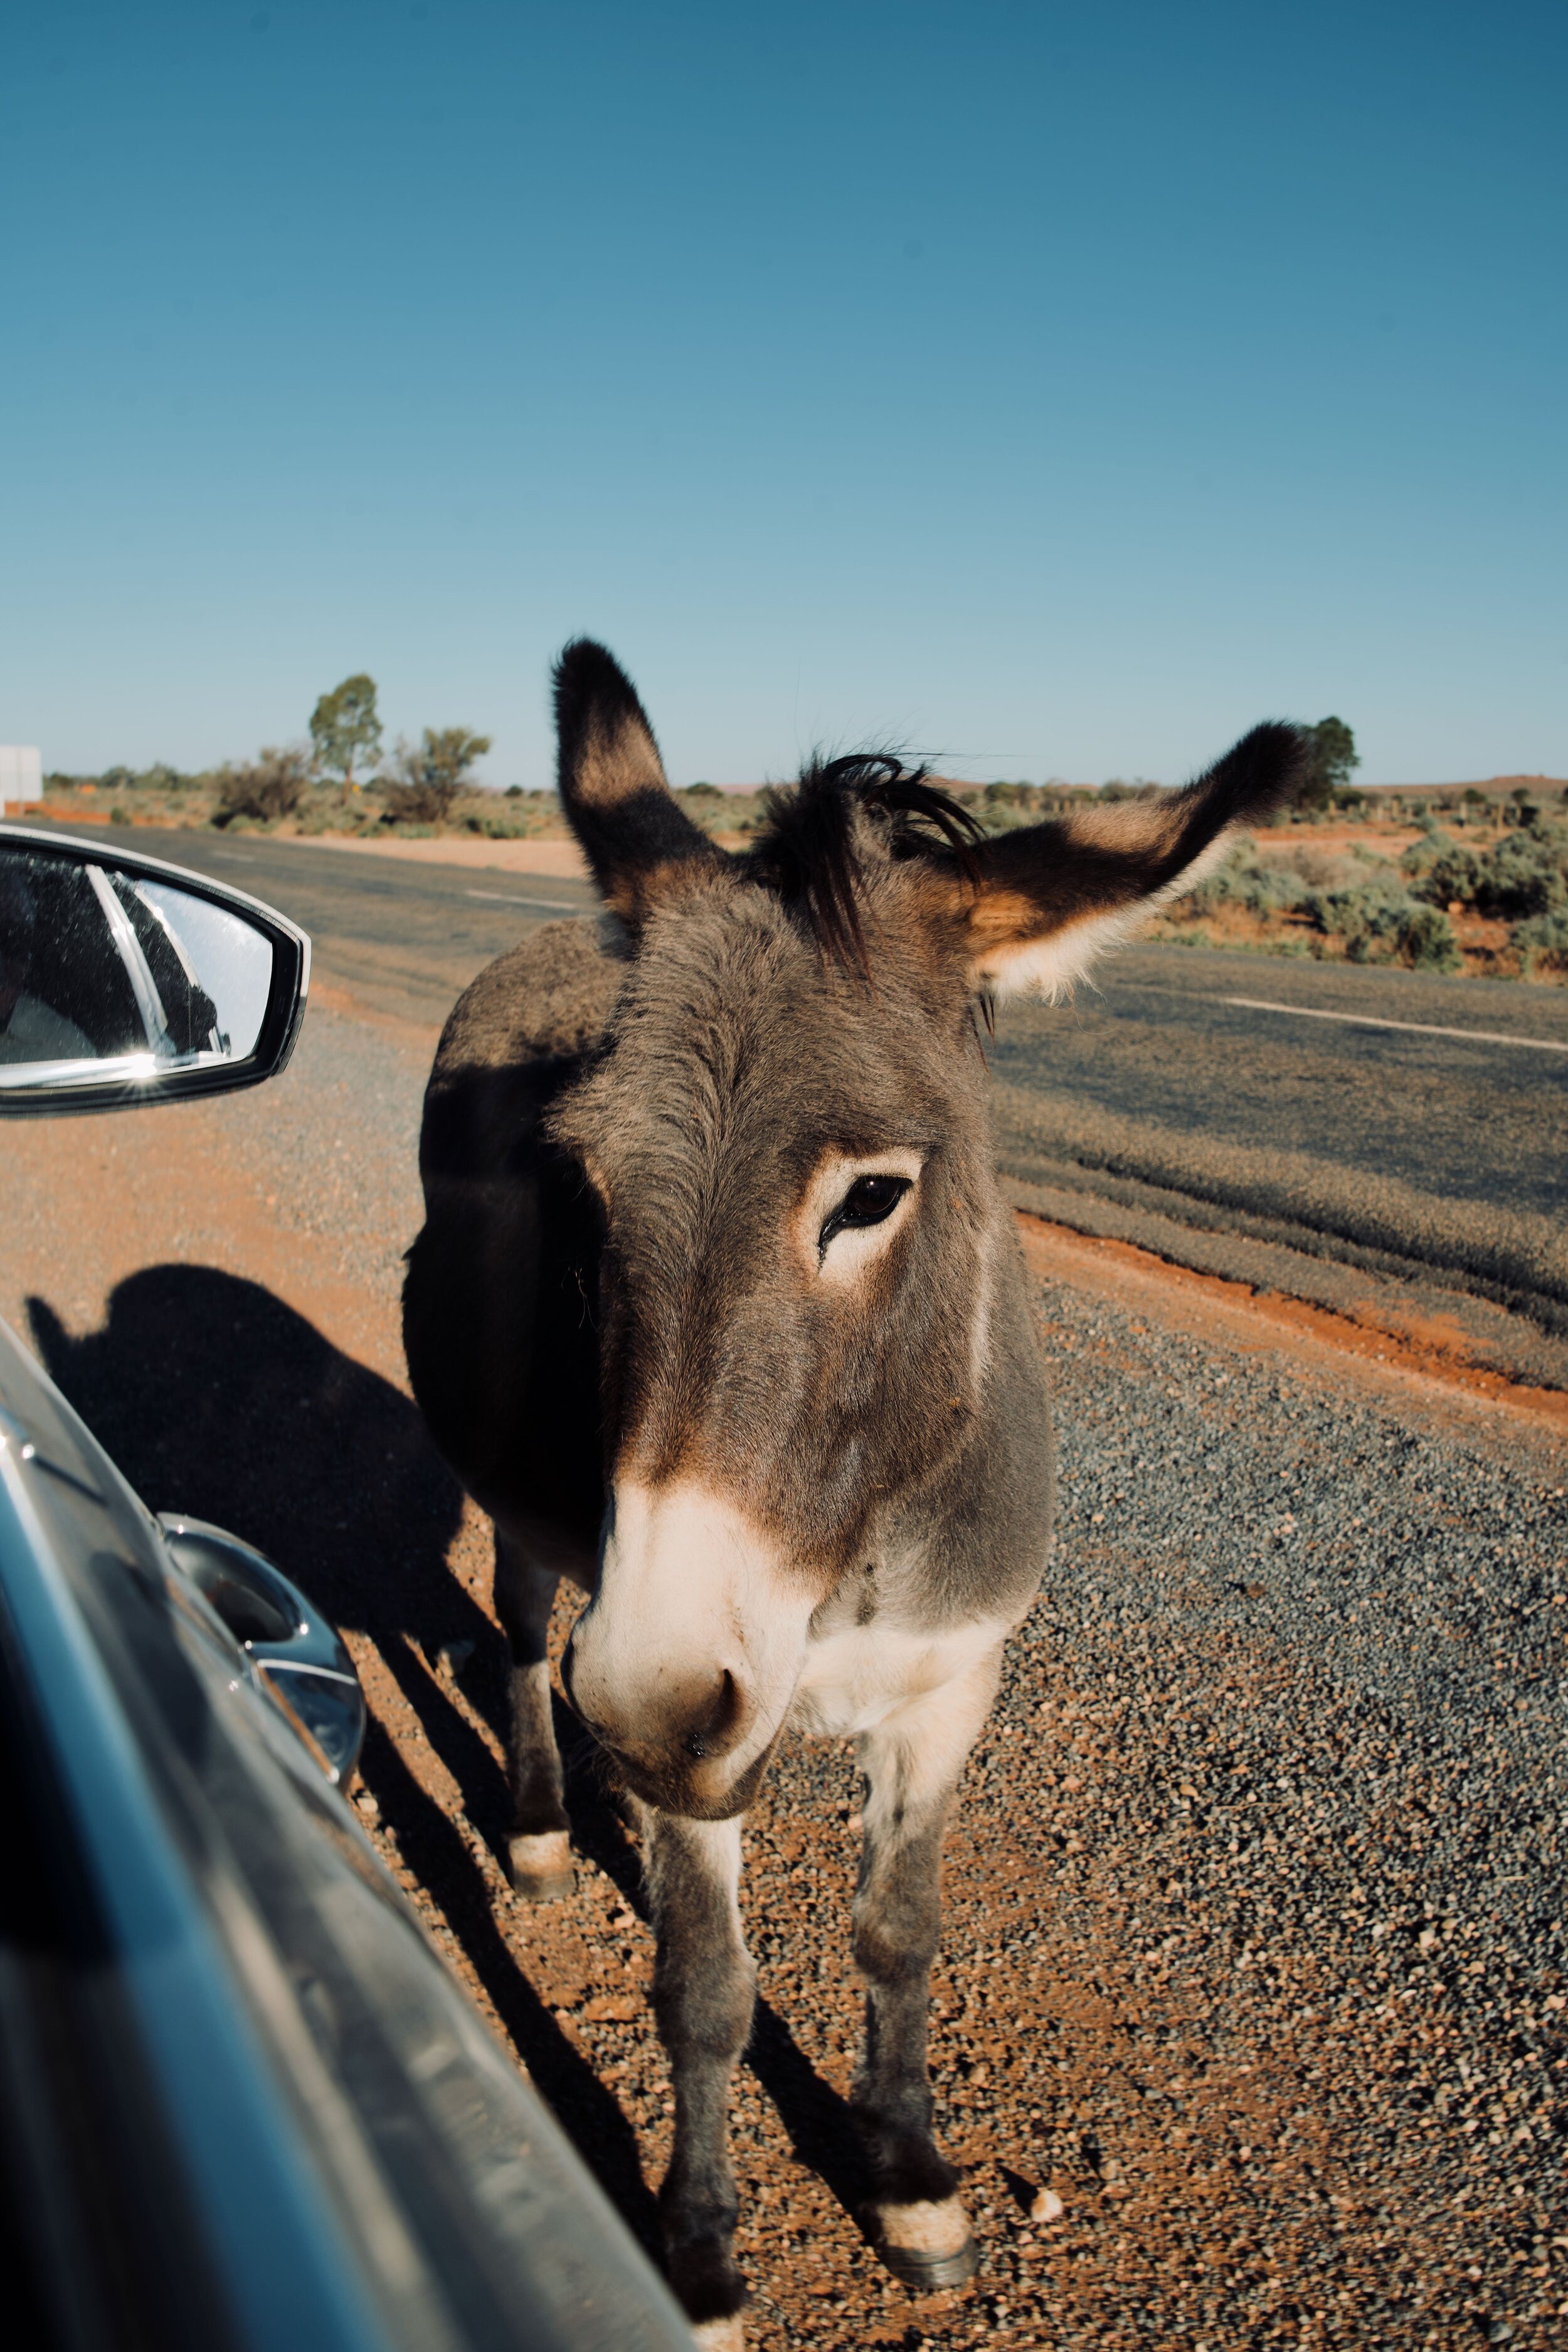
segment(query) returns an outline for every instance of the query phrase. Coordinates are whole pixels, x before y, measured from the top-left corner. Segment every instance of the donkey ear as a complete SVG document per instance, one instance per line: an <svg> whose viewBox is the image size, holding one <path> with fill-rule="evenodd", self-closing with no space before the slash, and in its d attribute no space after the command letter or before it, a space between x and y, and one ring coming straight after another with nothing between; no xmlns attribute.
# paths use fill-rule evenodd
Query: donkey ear
<svg viewBox="0 0 1568 2352"><path fill-rule="evenodd" d="M1267 723L1257 727L1200 779L1178 791L1141 800L1073 809L1057 820L994 838L972 851L963 913L973 985L1000 996L1038 992L1053 996L1084 973L1093 959L1161 906L1182 895L1224 859L1240 825L1265 818L1290 797L1300 782L1307 756L1302 734L1291 725Z"/></svg>
<svg viewBox="0 0 1568 2352"><path fill-rule="evenodd" d="M659 879L671 866L698 858L716 862L721 855L679 807L668 784L653 732L632 684L605 647L584 637L567 645L554 668L554 698L558 736L558 783L563 808L606 903L627 921L639 921Z"/></svg>

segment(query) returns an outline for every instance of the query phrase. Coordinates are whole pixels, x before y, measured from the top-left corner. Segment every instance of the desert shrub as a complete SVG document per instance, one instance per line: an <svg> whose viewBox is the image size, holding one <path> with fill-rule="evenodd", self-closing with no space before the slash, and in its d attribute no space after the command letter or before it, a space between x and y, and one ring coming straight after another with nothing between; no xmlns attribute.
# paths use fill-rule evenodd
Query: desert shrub
<svg viewBox="0 0 1568 2352"><path fill-rule="evenodd" d="M1546 971L1568 977L1568 913L1561 912L1535 916L1515 926L1509 943L1520 953L1521 971L1527 979Z"/></svg>
<svg viewBox="0 0 1568 2352"><path fill-rule="evenodd" d="M1568 908L1568 832L1537 825L1507 832L1489 851L1477 848L1436 829L1411 846L1399 862L1413 897L1443 908L1455 900L1486 914L1519 921Z"/></svg>
<svg viewBox="0 0 1568 2352"><path fill-rule="evenodd" d="M985 785L968 803L988 833L997 834L1035 824L1061 806L1063 788L1032 784L1024 781L1000 781Z"/></svg>
<svg viewBox="0 0 1568 2352"><path fill-rule="evenodd" d="M436 730L426 729L418 746L399 742L385 791L384 823L437 825L448 818L459 792L464 788L470 766L491 748L490 739L474 734L463 727Z"/></svg>
<svg viewBox="0 0 1568 2352"><path fill-rule="evenodd" d="M1185 901L1196 916L1212 916L1225 903L1237 905L1260 917L1294 908L1303 903L1304 881L1296 863L1305 853L1295 849L1264 857L1250 836L1244 835L1223 866L1199 884Z"/></svg>
<svg viewBox="0 0 1568 2352"><path fill-rule="evenodd" d="M1500 839L1489 856L1475 900L1481 911L1519 920L1568 910L1568 831L1537 825L1510 831Z"/></svg>
<svg viewBox="0 0 1568 2352"><path fill-rule="evenodd" d="M1358 851L1349 855L1320 849L1308 843L1294 845L1280 855L1280 861L1310 887L1321 889L1349 888L1364 877L1367 868L1366 853Z"/></svg>
<svg viewBox="0 0 1568 2352"><path fill-rule="evenodd" d="M1474 905L1487 870L1485 861L1474 848L1435 827L1421 840L1410 846L1399 862L1412 896L1433 906L1445 908L1453 901Z"/></svg>
<svg viewBox="0 0 1568 2352"><path fill-rule="evenodd" d="M1395 933L1395 951L1400 961L1413 969L1446 972L1458 971L1462 966L1462 958L1447 915L1442 909L1429 905L1413 904L1407 915L1399 921Z"/></svg>
<svg viewBox="0 0 1568 2352"><path fill-rule="evenodd" d="M512 839L525 837L531 829L527 817L514 811L506 809L489 810L481 809L466 812L462 820L464 829L469 833L489 839Z"/></svg>
<svg viewBox="0 0 1568 2352"><path fill-rule="evenodd" d="M253 764L226 770L222 778L218 804L212 822L221 829L241 816L268 824L298 811L311 775L309 757L299 750L266 748Z"/></svg>
<svg viewBox="0 0 1568 2352"><path fill-rule="evenodd" d="M1362 963L1396 951L1400 936L1415 906L1398 874L1390 866L1369 867L1363 877L1340 888L1309 890L1301 903L1315 926L1322 934L1343 937L1348 958Z"/></svg>

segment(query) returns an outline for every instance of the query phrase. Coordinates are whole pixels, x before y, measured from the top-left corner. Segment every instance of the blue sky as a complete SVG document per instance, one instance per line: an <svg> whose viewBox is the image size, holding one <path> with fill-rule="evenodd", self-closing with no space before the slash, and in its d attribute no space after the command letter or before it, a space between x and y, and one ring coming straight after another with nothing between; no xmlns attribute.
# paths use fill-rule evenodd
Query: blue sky
<svg viewBox="0 0 1568 2352"><path fill-rule="evenodd" d="M546 666L569 634L602 635L637 677L677 781L786 774L814 741L898 740L966 775L1181 778L1261 715L1345 716L1373 782L1568 771L1566 9L1541 5L1018 5L797 0L789 8L514 0L8 1L0 37L0 739L41 742L47 765L208 761L300 735L318 691L368 667L393 729L464 723L494 735L489 781L547 782Z"/></svg>

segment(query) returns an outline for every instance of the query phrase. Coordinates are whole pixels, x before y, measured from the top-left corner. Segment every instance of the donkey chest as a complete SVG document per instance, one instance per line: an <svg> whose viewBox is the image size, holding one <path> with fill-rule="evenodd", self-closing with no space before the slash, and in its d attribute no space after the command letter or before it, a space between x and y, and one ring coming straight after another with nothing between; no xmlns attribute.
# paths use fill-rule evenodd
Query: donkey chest
<svg viewBox="0 0 1568 2352"><path fill-rule="evenodd" d="M870 1730L907 1702L944 1687L995 1646L1008 1629L1003 1621L969 1621L936 1631L903 1629L884 1620L864 1627L849 1625L826 1632L810 1643L791 1712L793 1727L808 1736L846 1738Z"/></svg>

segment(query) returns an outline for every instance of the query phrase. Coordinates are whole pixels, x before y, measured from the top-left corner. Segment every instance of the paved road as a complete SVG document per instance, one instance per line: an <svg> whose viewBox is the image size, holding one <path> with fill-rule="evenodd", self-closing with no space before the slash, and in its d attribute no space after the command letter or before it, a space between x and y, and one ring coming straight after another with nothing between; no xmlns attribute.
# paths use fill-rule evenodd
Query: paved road
<svg viewBox="0 0 1568 2352"><path fill-rule="evenodd" d="M1557 1216L1568 1212L1568 991L1469 982L1215 951L1145 946L1126 950L1070 1007L1009 1007L1000 1026L994 1067L1007 1083L1155 1125L1193 1141L1300 1152L1361 1173L1399 1180L1440 1195Z"/></svg>
<svg viewBox="0 0 1568 2352"><path fill-rule="evenodd" d="M1568 992L1168 947L1131 946L1067 1004L1004 1007L993 1052L1001 1160L1021 1202L1080 1228L1140 1242L1170 1257L1360 1312L1370 1286L1385 1317L1452 1325L1481 1362L1568 1386ZM371 1012L436 1026L468 980L528 928L594 902L584 882L407 862L275 840L137 829L135 845L237 883L274 902L312 933L319 976Z"/></svg>

